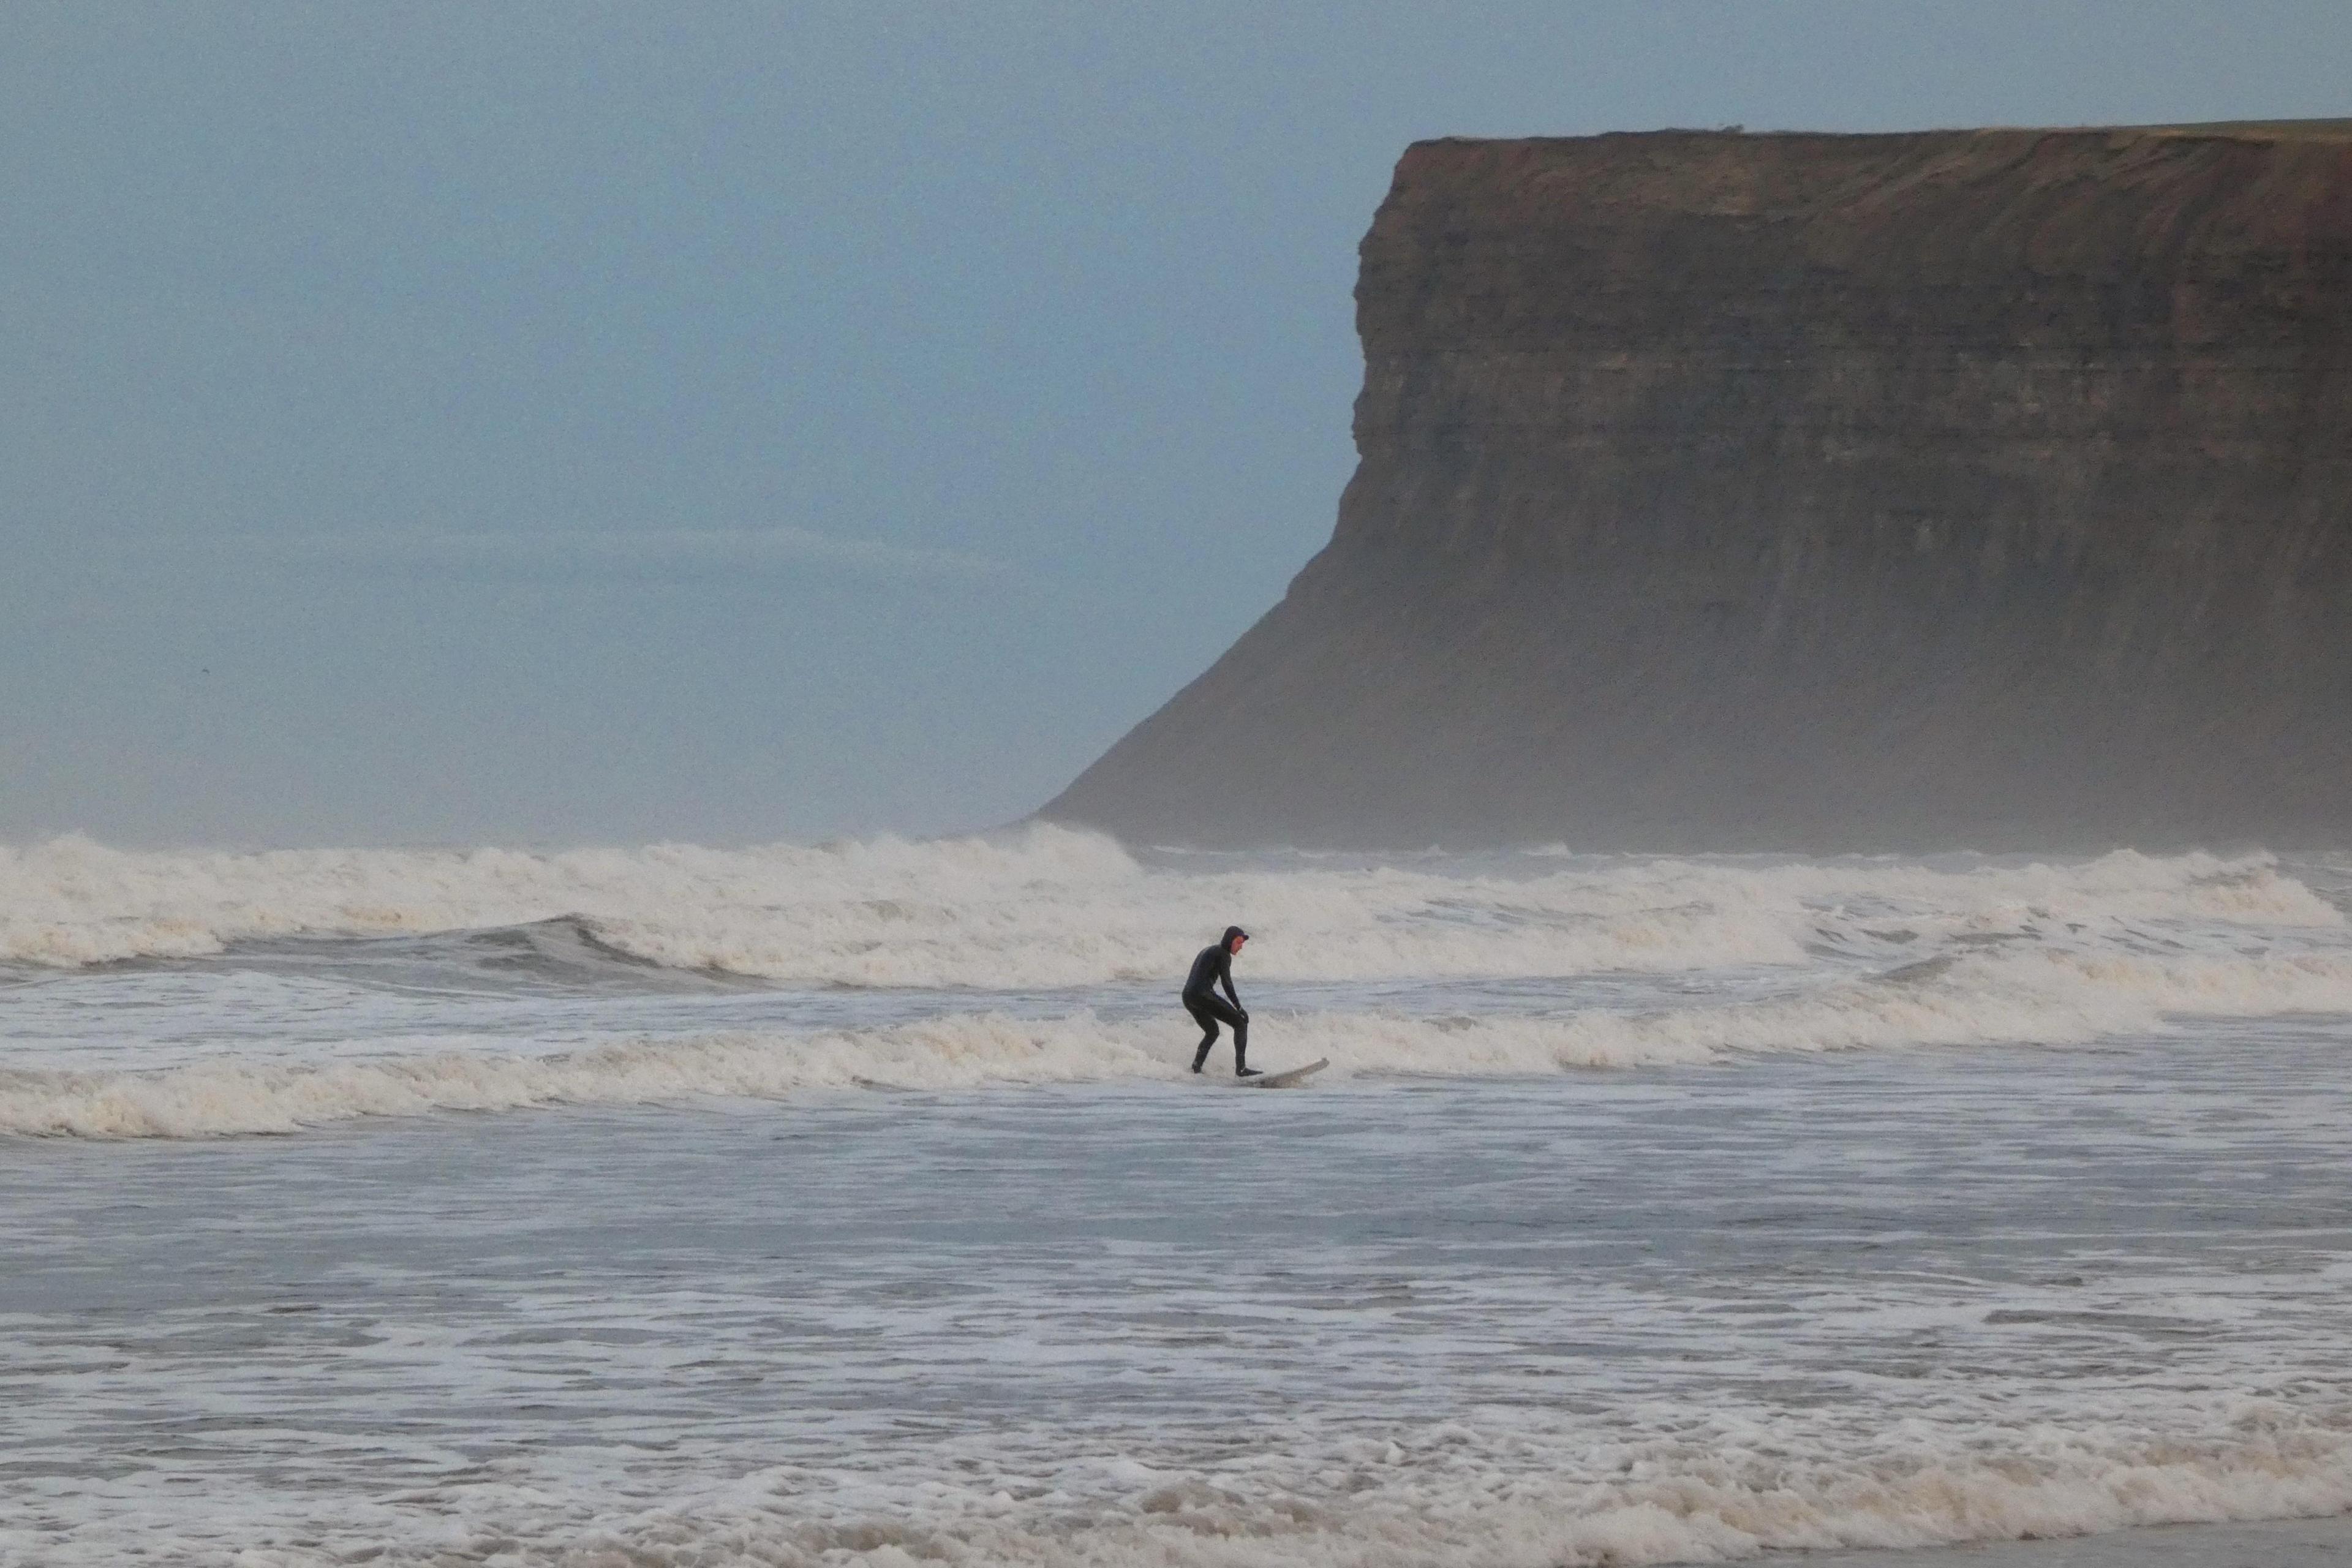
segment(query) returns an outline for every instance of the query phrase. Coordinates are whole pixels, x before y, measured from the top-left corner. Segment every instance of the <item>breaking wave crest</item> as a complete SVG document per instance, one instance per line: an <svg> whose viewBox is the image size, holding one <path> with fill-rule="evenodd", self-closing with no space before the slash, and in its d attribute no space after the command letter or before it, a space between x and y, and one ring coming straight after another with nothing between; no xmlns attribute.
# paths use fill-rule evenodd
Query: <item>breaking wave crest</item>
<svg viewBox="0 0 2352 1568"><path fill-rule="evenodd" d="M466 1047L301 1064L234 1057L156 1070L0 1069L0 1133L96 1137L184 1137L281 1131L359 1118L568 1104L651 1105L716 1097L776 1098L841 1089L962 1089L1013 1085L1183 1079L1191 1037L1181 1020L1106 1020L1088 1011L1044 1019L993 1013L953 1014L890 1026L789 1033L740 1032L627 1041L568 1053ZM2352 1012L2352 952L2191 958L2029 950L1970 953L1757 1001L1644 1011L1423 1016L1381 1012L1262 1013L1254 1047L1262 1065L1331 1057L1334 1079L1405 1075L1503 1076L1706 1063L1746 1055L1973 1044L2074 1046L2126 1032L2161 1030L2171 1018Z"/></svg>
<svg viewBox="0 0 2352 1568"><path fill-rule="evenodd" d="M1932 1421L1887 1422L1874 1437L1822 1432L1786 1415L1645 1408L1671 1434L1492 1429L1457 1423L1253 1451L1245 1464L1202 1466L1111 1455L1025 1468L1010 1490L996 1463L908 1482L776 1468L657 1506L591 1513L572 1500L475 1488L446 1536L424 1552L398 1547L375 1558L387 1563L483 1560L577 1568L605 1562L680 1568L719 1561L903 1568L909 1562L1024 1564L1035 1568L1265 1568L1349 1564L1400 1568L1441 1562L1496 1568L1577 1568L1743 1560L1769 1551L1916 1548L1951 1543L2075 1536L2143 1525L2323 1516L2352 1508L2352 1435L2326 1420L2257 1398L2222 1397L2170 1433L2124 1420L2101 1431L1990 1422L1958 1429ZM326 1551L249 1551L240 1561L298 1568L349 1560Z"/></svg>
<svg viewBox="0 0 2352 1568"><path fill-rule="evenodd" d="M383 937L527 926L572 917L592 942L647 963L797 984L1035 990L1163 979L1227 921L1243 918L1258 935L1251 973L1270 980L1538 976L1800 963L1821 948L1924 948L2033 929L2107 931L2137 921L2197 920L2244 925L2342 927L2344 913L2263 856L2150 858L2126 851L2076 865L1930 867L1868 860L1802 863L1520 858L1475 871L1332 866L1314 859L1212 870L1147 867L1102 837L1042 825L988 837L717 850L681 846L540 854L513 851L313 850L248 853L123 853L73 837L0 852L0 963L65 969L135 959L209 957L238 943L296 936Z"/></svg>

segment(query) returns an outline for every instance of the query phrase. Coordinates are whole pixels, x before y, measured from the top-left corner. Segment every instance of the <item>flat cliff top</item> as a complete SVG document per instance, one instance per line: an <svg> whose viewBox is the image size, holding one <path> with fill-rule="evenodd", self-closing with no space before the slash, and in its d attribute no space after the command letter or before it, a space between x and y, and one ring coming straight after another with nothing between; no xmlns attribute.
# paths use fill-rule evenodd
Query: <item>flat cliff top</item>
<svg viewBox="0 0 2352 1568"><path fill-rule="evenodd" d="M2295 121L2203 122L2170 125L2111 128L2105 134L2140 134L2172 137L2200 137L2263 142L2286 141L2340 142L2352 141L2352 118Z"/></svg>
<svg viewBox="0 0 2352 1568"><path fill-rule="evenodd" d="M2352 237L2352 119L2118 127L1979 129L1867 133L1690 129L1514 139L1446 138L1413 143L1399 161L1391 191L1367 238L1367 249L1436 211L1462 216L1477 227L1541 224L1544 210L1570 221L1597 212L1677 212L1715 219L1824 218L1869 229L1890 222L1916 227L1967 207L1990 217L2066 220L2080 211L2137 211L2139 233L2100 236L2099 248L2110 261L2142 253L2173 223L2235 231L2230 247Z"/></svg>
<svg viewBox="0 0 2352 1568"><path fill-rule="evenodd" d="M1739 138L1751 141L1801 140L1852 142L1914 140L1918 138L2078 137L2107 141L2139 138L2205 139L2263 143L2284 142L2352 142L2352 118L2098 126L2004 126L1861 132L1812 131L1793 129L1751 132L1742 127L1663 128L1641 132L1608 132L1587 136L1506 138L1440 137L1415 145L1471 144L1532 144L1592 142L1646 137L1698 137Z"/></svg>
<svg viewBox="0 0 2352 1568"><path fill-rule="evenodd" d="M2067 277L2127 301L2144 337L2185 334L2215 343L2308 336L2305 315L2342 298L2352 257L2352 120L2196 126L1942 131L1869 134L1665 130L1582 137L1420 142L1408 149L1361 247L1358 325L1375 374L1392 350L1419 354L1433 342L1554 342L1603 296L1653 298L1664 313L1631 323L1640 343L1715 331L1687 315L1691 300L1738 300L1740 316L1775 301L1816 321L1842 321L1879 342L1920 342L1896 321L1856 319L1857 289L1924 303L1933 284L2010 295L2032 280ZM2003 342L2032 331L1989 298L1972 331ZM2054 311L2106 333L2098 311L2061 305ZM2200 291L2195 298L2158 293L2176 283ZM1717 333L1727 344L1754 331Z"/></svg>

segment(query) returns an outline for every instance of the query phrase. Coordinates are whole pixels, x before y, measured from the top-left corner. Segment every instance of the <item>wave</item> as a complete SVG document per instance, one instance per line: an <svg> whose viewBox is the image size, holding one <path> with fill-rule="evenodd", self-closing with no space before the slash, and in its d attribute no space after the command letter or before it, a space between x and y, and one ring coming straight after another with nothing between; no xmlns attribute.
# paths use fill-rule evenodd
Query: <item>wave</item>
<svg viewBox="0 0 2352 1568"><path fill-rule="evenodd" d="M1916 1418L1834 1430L1785 1414L1645 1405L1645 1432L1496 1419L1318 1436L1251 1430L1244 1455L1205 1461L1145 1448L1049 1458L959 1448L926 1474L779 1467L656 1494L591 1497L575 1489L471 1478L460 1486L415 1488L373 1504L361 1521L313 1511L296 1495L253 1502L188 1499L207 1539L247 1545L237 1561L303 1568L366 1557L388 1564L485 1561L550 1567L607 1563L679 1568L721 1561L903 1568L908 1562L1017 1564L1041 1568L1408 1568L1437 1562L1488 1568L1581 1568L1745 1560L1770 1551L1920 1548L1967 1542L2076 1537L2139 1526L2319 1517L2352 1509L2352 1441L2340 1418L2246 1395L2215 1394L2168 1423L1988 1420L1961 1426Z"/></svg>
<svg viewBox="0 0 2352 1568"><path fill-rule="evenodd" d="M85 1137L187 1137L281 1132L359 1118L510 1110L562 1104L656 1105L721 1097L775 1099L827 1089L882 1088L941 1089L1176 1075L1176 1069L1086 1015L1044 1023L993 1015L963 1015L894 1027L791 1035L729 1033L688 1039L623 1042L570 1053L454 1049L316 1063L263 1062L234 1058L151 1071L0 1070L0 1132Z"/></svg>
<svg viewBox="0 0 2352 1568"><path fill-rule="evenodd" d="M1627 1445L1616 1454L1623 1479L1515 1475L1477 1466L1443 1439L1416 1453L1393 1441L1361 1441L1311 1479L1280 1465L1269 1478L1226 1470L1167 1473L1129 1464L1129 1494L1113 1506L1060 1489L1032 1501L939 1481L906 1512L803 1517L782 1498L749 1507L756 1476L721 1502L606 1526L626 1561L663 1568L699 1563L715 1542L761 1561L902 1564L911 1560L1027 1564L1041 1568L1296 1568L1344 1563L1398 1568L1444 1561L1496 1568L1552 1568L1744 1560L1768 1551L1917 1547L1990 1541L2078 1536L2141 1525L2321 1516L2352 1508L2352 1443L2338 1430L2294 1424L2214 1446L2091 1438L2060 1431L1973 1434L1973 1444L1848 1469L1745 1448L1769 1434L1742 1432L1713 1461L1682 1445ZM524 1563L575 1561L551 1543L517 1554Z"/></svg>
<svg viewBox="0 0 2352 1568"><path fill-rule="evenodd" d="M794 984L1026 990L1166 980L1231 920L1257 932L1249 972L1274 981L1533 976L1803 963L1824 951L1877 956L2019 935L2137 937L2137 922L2343 928L2345 912L2263 855L2146 857L2126 851L2075 864L1931 866L1874 860L1793 863L1619 858L1570 865L1523 856L1513 871L1381 865L1341 867L1296 857L1205 870L1145 866L1104 837L1043 825L1007 834L921 842L889 839L722 851L683 846L564 851L300 850L247 854L115 851L77 837L0 851L0 964L72 968L131 960L214 957L237 944L295 937L407 936L576 921L584 941L654 965Z"/></svg>
<svg viewBox="0 0 2352 1568"><path fill-rule="evenodd" d="M996 1013L952 1014L890 1026L791 1033L739 1032L622 1042L571 1052L457 1048L308 1063L230 1058L152 1070L0 1069L0 1133L108 1138L283 1132L352 1119L572 1104L656 1105L718 1097L779 1099L827 1089L954 1090L1015 1085L1184 1079L1192 1035L1183 1019L1106 1021L1089 1011L1041 1020ZM2012 949L1968 954L1760 1000L1650 1011L1426 1017L1383 1012L1260 1014L1253 1047L1261 1066L1330 1057L1335 1082L1357 1076L1528 1076L1576 1069L1697 1065L1750 1055L1994 1044L2069 1047L2125 1034L2162 1031L2175 1018L2352 1013L2352 952L2185 959Z"/></svg>

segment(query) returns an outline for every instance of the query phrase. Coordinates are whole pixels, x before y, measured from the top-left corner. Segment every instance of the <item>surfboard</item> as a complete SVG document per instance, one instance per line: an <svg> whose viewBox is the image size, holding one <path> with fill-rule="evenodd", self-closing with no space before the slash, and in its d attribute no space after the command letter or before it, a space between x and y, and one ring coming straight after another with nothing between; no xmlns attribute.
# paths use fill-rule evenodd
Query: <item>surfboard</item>
<svg viewBox="0 0 2352 1568"><path fill-rule="evenodd" d="M1237 1087L1265 1089L1278 1089L1295 1087L1330 1064L1327 1057L1307 1065L1276 1073L1265 1073L1256 1077L1231 1080Z"/></svg>

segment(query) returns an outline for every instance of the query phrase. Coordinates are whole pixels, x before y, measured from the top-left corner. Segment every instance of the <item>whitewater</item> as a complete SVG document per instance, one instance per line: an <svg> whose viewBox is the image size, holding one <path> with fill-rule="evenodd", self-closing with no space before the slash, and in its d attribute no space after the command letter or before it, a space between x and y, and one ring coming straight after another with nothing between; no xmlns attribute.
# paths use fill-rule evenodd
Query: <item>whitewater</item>
<svg viewBox="0 0 2352 1568"><path fill-rule="evenodd" d="M0 1563L613 1564L1631 1564L2084 1533L2143 1524L2326 1515L2352 1508L2352 854L1838 858L1181 853L1041 825L972 838L714 848L126 851L72 837L0 850ZM1196 1079L1175 990L1194 952L1234 921L1254 932L1237 972L1261 1067L1332 1058L1312 1090L1233 1093L1227 1049Z"/></svg>

